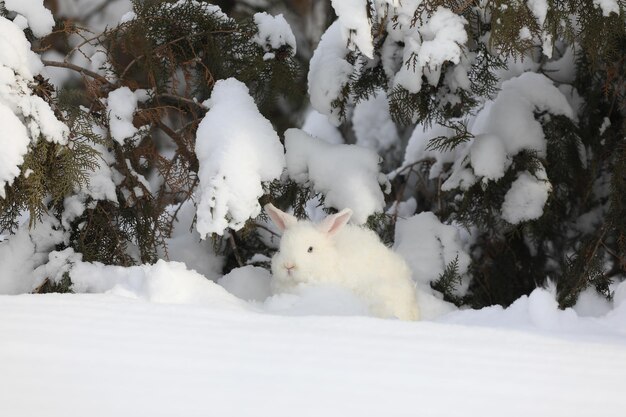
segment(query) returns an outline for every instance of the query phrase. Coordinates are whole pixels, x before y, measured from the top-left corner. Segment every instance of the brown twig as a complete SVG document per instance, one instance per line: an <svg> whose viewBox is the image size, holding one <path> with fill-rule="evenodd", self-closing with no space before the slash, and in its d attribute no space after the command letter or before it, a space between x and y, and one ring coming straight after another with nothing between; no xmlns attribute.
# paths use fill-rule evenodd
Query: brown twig
<svg viewBox="0 0 626 417"><path fill-rule="evenodd" d="M188 98L172 94L167 93L163 93L158 96L160 98L172 100L182 102L198 108L203 111L207 111L208 109L206 106L199 102Z"/></svg>
<svg viewBox="0 0 626 417"><path fill-rule="evenodd" d="M235 233L234 231L230 231L228 240L231 248L233 251L236 260L239 266L243 268L244 264L239 253L234 237Z"/></svg>
<svg viewBox="0 0 626 417"><path fill-rule="evenodd" d="M46 60L42 60L42 63L46 66L56 67L69 69L79 73L83 75L88 76L101 82L104 84L107 84L113 86L114 84L103 76L97 73L80 66L67 62L63 62Z"/></svg>
<svg viewBox="0 0 626 417"><path fill-rule="evenodd" d="M197 160L195 156L191 153L187 147L185 142L181 136L171 128L163 122L157 119L156 121L157 126L173 140L176 144L180 153L185 157L190 164L192 169L195 167L197 171Z"/></svg>

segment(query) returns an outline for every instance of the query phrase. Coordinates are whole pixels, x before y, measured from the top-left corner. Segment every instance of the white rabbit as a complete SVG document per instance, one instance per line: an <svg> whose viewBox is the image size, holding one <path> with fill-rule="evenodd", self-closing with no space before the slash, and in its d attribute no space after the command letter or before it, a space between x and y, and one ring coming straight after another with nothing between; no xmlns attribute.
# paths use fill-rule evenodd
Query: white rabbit
<svg viewBox="0 0 626 417"><path fill-rule="evenodd" d="M415 292L415 286L411 278L411 272L403 258L386 247L373 231L356 226L347 224L352 212L349 208L327 217L317 225L307 221L299 221L293 216L283 212L271 204L267 204L264 209L277 227L283 232L279 250L272 259L272 289L276 292L290 292L300 284L328 284L339 285L352 291L367 302L373 314L380 317L396 317L403 320L419 320L419 313Z"/></svg>

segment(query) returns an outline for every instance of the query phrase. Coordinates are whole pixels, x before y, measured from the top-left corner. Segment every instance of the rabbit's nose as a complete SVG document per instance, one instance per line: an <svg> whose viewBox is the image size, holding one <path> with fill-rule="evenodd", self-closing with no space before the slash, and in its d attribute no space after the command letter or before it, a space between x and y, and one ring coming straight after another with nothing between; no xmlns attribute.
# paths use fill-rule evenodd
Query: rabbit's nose
<svg viewBox="0 0 626 417"><path fill-rule="evenodd" d="M285 269L287 269L288 272L292 272L290 271L295 268L295 264L289 262L285 262L283 265Z"/></svg>

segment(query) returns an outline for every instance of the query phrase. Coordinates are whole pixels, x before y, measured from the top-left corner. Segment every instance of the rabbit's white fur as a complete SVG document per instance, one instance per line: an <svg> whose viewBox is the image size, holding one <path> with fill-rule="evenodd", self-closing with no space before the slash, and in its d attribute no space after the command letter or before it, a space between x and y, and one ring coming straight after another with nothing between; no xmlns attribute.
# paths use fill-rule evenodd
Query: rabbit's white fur
<svg viewBox="0 0 626 417"><path fill-rule="evenodd" d="M386 247L372 230L346 224L352 212L348 209L328 217L318 225L307 221L300 221L269 204L264 207L270 217L283 233L279 250L272 259L272 287L275 292L291 292L300 284L328 284L339 285L352 291L367 302L373 314L380 317L396 317L403 320L419 320L419 313L415 292L415 286L411 278L411 272L403 258Z"/></svg>

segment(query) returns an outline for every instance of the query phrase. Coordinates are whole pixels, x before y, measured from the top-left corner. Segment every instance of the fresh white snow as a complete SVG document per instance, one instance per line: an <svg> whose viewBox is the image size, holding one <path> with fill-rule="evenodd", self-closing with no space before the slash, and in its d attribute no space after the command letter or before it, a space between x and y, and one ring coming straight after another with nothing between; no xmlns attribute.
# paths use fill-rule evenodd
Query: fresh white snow
<svg viewBox="0 0 626 417"><path fill-rule="evenodd" d="M413 277L416 282L421 284L426 288L443 273L447 265L456 259L458 263L458 273L463 276L467 271L470 264L470 258L464 249L460 239L458 227L442 224L433 212L423 212L406 219L398 219L395 230L394 249L406 259L413 273Z"/></svg>
<svg viewBox="0 0 626 417"><path fill-rule="evenodd" d="M199 161L200 199L197 210L198 217L196 227L202 239L212 232L222 236L227 228L238 230L242 228L247 220L259 215L261 208L257 200L263 195L263 183L279 178L285 165L284 151L277 134L269 121L261 115L245 84L233 78L217 81L212 91L211 98L204 103L210 109L197 128L195 150Z"/></svg>
<svg viewBox="0 0 626 417"><path fill-rule="evenodd" d="M51 33L54 25L54 19L51 11L44 7L44 0L4 0L4 6L7 10L15 12L22 16L26 19L28 26L36 37L42 37Z"/></svg>
<svg viewBox="0 0 626 417"><path fill-rule="evenodd" d="M3 149L0 153L0 198L5 198L5 185L11 185L16 177L20 176L20 170L19 166L23 163L30 141L26 128L15 114L5 105L0 102L0 124L3 128L3 132L0 136L0 149Z"/></svg>
<svg viewBox="0 0 626 417"><path fill-rule="evenodd" d="M351 208L354 213L352 218L355 223L362 224L366 222L368 216L377 212L382 212L384 208L384 196L380 186L387 188L388 184L385 176L380 173L378 165L380 158L375 152L370 149L354 145L339 144L334 145L312 137L302 130L292 128L285 131L285 139L287 170L290 178L301 184L311 184L316 192L324 193L326 206L338 209Z"/></svg>
<svg viewBox="0 0 626 417"><path fill-rule="evenodd" d="M344 87L348 82L355 67L346 60L348 51L345 40L342 38L341 27L337 20L326 31L322 36L317 48L314 53L309 65L308 80L308 91L312 107L322 114L328 116L330 121L337 127L340 123L340 115L338 109L333 106L333 101L340 97Z"/></svg>
<svg viewBox="0 0 626 417"><path fill-rule="evenodd" d="M107 109L108 113L110 130L112 138L122 146L125 140L134 136L138 131L133 122L133 117L137 107L137 99L133 92L127 87L122 87L110 92L107 99Z"/></svg>
<svg viewBox="0 0 626 417"><path fill-rule="evenodd" d="M543 208L547 200L552 189L551 185L544 170L543 169L533 174L526 171L519 173L517 179L512 183L511 187L506 193L502 207L502 218L510 223L515 224L525 221L539 218L543 213Z"/></svg>
<svg viewBox="0 0 626 417"><path fill-rule="evenodd" d="M369 5L367 0L331 0L332 6L338 17L338 21L341 25L342 38L345 44L349 44L354 51L355 47L368 58L373 58L374 49L371 31L371 27L367 12Z"/></svg>
<svg viewBox="0 0 626 417"><path fill-rule="evenodd" d="M252 40L269 52L278 49L283 46L287 46L291 47L291 54L295 56L296 48L296 40L291 28L281 13L273 17L265 12L254 13L253 19L259 30Z"/></svg>
<svg viewBox="0 0 626 417"><path fill-rule="evenodd" d="M13 417L154 416L320 416L495 416L587 416L621 417L625 408L626 333L623 324L626 317L624 306L601 319L577 318L573 312L555 311L546 292L519 301L506 311L499 308L453 312L433 322L411 323L362 317L280 316L261 313L233 305L225 306L217 287L213 299L199 304L161 304L109 294L0 296L0 414Z"/></svg>

